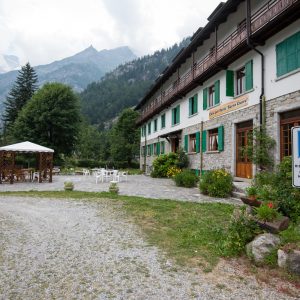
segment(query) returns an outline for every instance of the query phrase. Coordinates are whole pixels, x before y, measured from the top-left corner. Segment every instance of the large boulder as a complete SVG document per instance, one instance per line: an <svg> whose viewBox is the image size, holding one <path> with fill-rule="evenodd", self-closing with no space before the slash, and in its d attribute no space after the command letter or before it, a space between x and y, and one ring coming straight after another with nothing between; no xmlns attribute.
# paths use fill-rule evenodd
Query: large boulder
<svg viewBox="0 0 300 300"><path fill-rule="evenodd" d="M255 263L259 264L263 263L265 259L280 243L280 238L277 236L269 233L265 233L265 234L258 235L253 241L246 245L246 250L248 257L249 257L254 260Z"/></svg>
<svg viewBox="0 0 300 300"><path fill-rule="evenodd" d="M300 275L300 251L298 250L293 250L286 252L283 250L279 249L278 252L278 266L286 269L292 273L294 273Z"/></svg>

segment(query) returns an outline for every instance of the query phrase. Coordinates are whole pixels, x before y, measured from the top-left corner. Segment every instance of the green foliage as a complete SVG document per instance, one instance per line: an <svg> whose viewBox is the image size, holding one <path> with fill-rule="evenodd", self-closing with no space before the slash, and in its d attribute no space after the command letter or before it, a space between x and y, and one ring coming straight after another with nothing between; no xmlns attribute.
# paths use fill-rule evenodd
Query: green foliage
<svg viewBox="0 0 300 300"><path fill-rule="evenodd" d="M293 244L300 248L300 224L291 224L288 229L283 231L279 233L281 239L281 243L282 245L289 244Z"/></svg>
<svg viewBox="0 0 300 300"><path fill-rule="evenodd" d="M226 234L226 239L223 243L221 248L224 256L235 256L240 254L244 252L246 244L250 242L259 232L259 228L257 224L253 219L251 215L246 212L246 207L244 206L238 210L236 210L228 227Z"/></svg>
<svg viewBox="0 0 300 300"><path fill-rule="evenodd" d="M259 191L259 196L262 200L267 201L272 201L276 203L278 208L278 211L291 218L295 222L297 221L300 215L300 190L293 187L292 184L292 161L291 157L285 157L282 161L277 167L276 171L272 173L264 172L257 174L254 181Z"/></svg>
<svg viewBox="0 0 300 300"><path fill-rule="evenodd" d="M189 163L188 157L185 151L181 148L178 151L178 156L176 165L181 169L187 168Z"/></svg>
<svg viewBox="0 0 300 300"><path fill-rule="evenodd" d="M245 189L246 194L248 197L255 196L257 195L258 191L257 187L253 185L250 186Z"/></svg>
<svg viewBox="0 0 300 300"><path fill-rule="evenodd" d="M55 155L65 154L70 155L75 148L77 141L77 137L79 132L80 116L78 100L71 88L59 83L50 83L43 86L24 107L20 113L13 127L13 132L16 139L21 140L28 140L51 148L55 150Z"/></svg>
<svg viewBox="0 0 300 300"><path fill-rule="evenodd" d="M113 194L118 194L119 192L119 188L117 184L118 183L112 182L109 187L109 192Z"/></svg>
<svg viewBox="0 0 300 300"><path fill-rule="evenodd" d="M37 83L38 79L34 69L33 69L28 62L26 65L22 67L18 74L17 78L4 103L5 109L3 115L3 119L6 128L10 129L12 127L20 112L25 105L31 98L37 89Z"/></svg>
<svg viewBox="0 0 300 300"><path fill-rule="evenodd" d="M177 44L166 50L157 51L152 55L148 55L122 65L113 71L106 74L99 82L88 85L86 89L80 94L83 114L87 117L91 124L97 124L102 128L104 128L105 123L117 116L119 112L125 108L135 106L145 94L149 88L155 81L157 77L169 64L178 52L189 43L189 39L186 39L178 45Z"/></svg>
<svg viewBox="0 0 300 300"><path fill-rule="evenodd" d="M265 127L258 127L253 129L252 133L248 135L248 139L249 139L247 147L243 149L247 155L253 163L259 165L263 169L269 168L274 165L273 156L269 152L274 148L276 143L275 140L270 137L267 133Z"/></svg>
<svg viewBox="0 0 300 300"><path fill-rule="evenodd" d="M210 170L204 173L201 178L200 181L200 185L199 183L200 190L203 194L208 195L212 197L227 197L231 194L233 187L233 179L231 174L225 170L223 169L218 169L214 170Z"/></svg>
<svg viewBox="0 0 300 300"><path fill-rule="evenodd" d="M153 170L151 174L151 177L157 177L162 178L167 177L167 173L169 169L177 164L178 160L178 155L175 153L171 152L167 154L163 154L157 157L153 162Z"/></svg>
<svg viewBox="0 0 300 300"><path fill-rule="evenodd" d="M138 116L137 112L131 109L124 109L120 115L116 123L113 127L110 134L110 141L111 157L113 161L127 161L128 167L134 159L139 153L139 136L140 136L138 128L136 128L136 121Z"/></svg>
<svg viewBox="0 0 300 300"><path fill-rule="evenodd" d="M74 183L70 181L66 181L68 182L64 182L64 190L67 191L73 191L74 187Z"/></svg>
<svg viewBox="0 0 300 300"><path fill-rule="evenodd" d="M275 209L270 203L268 204L263 204L259 207L255 207L254 210L256 216L258 220L265 222L269 222L273 221L277 219L282 215L278 213L277 209Z"/></svg>
<svg viewBox="0 0 300 300"><path fill-rule="evenodd" d="M174 176L174 180L177 186L187 187L188 188L195 187L198 180L197 176L190 170L188 170L186 169Z"/></svg>

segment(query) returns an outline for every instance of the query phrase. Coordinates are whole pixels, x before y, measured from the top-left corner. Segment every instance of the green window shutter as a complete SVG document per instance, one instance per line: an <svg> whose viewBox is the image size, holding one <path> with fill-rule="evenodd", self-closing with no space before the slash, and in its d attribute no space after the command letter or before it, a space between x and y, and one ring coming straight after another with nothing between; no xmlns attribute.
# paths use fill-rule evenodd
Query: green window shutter
<svg viewBox="0 0 300 300"><path fill-rule="evenodd" d="M193 115L192 114L193 106L193 98L191 98L193 97L189 98L189 116Z"/></svg>
<svg viewBox="0 0 300 300"><path fill-rule="evenodd" d="M282 42L276 46L276 57L277 73L277 77L281 76L287 73L287 68L286 49L286 42Z"/></svg>
<svg viewBox="0 0 300 300"><path fill-rule="evenodd" d="M172 126L175 125L175 110L173 107L172 112Z"/></svg>
<svg viewBox="0 0 300 300"><path fill-rule="evenodd" d="M164 154L165 152L165 143L163 140L161 143L161 153Z"/></svg>
<svg viewBox="0 0 300 300"><path fill-rule="evenodd" d="M188 135L185 135L184 138L184 151L187 152L188 152Z"/></svg>
<svg viewBox="0 0 300 300"><path fill-rule="evenodd" d="M195 175L198 176L199 176L199 172L200 174L199 169L196 169L195 171Z"/></svg>
<svg viewBox="0 0 300 300"><path fill-rule="evenodd" d="M195 94L194 97L194 113L198 113L198 94Z"/></svg>
<svg viewBox="0 0 300 300"><path fill-rule="evenodd" d="M165 115L164 113L161 117L161 128L164 128L165 126Z"/></svg>
<svg viewBox="0 0 300 300"><path fill-rule="evenodd" d="M176 119L177 123L175 124L179 124L180 122L180 106L179 104L176 108Z"/></svg>
<svg viewBox="0 0 300 300"><path fill-rule="evenodd" d="M298 68L297 55L297 42L298 38L296 33L295 35L294 35L287 39L286 43L287 63L287 72L290 72Z"/></svg>
<svg viewBox="0 0 300 300"><path fill-rule="evenodd" d="M224 126L222 125L218 127L218 150L220 151L224 151Z"/></svg>
<svg viewBox="0 0 300 300"><path fill-rule="evenodd" d="M206 110L207 108L208 93L208 88L205 88L203 91L203 110Z"/></svg>
<svg viewBox="0 0 300 300"><path fill-rule="evenodd" d="M206 147L207 143L206 140L207 132L205 129L202 133L202 151L203 153L206 152Z"/></svg>
<svg viewBox="0 0 300 300"><path fill-rule="evenodd" d="M233 97L234 95L234 72L231 70L227 70L226 73L226 96L228 96Z"/></svg>
<svg viewBox="0 0 300 300"><path fill-rule="evenodd" d="M156 145L156 155L158 155L159 157L160 153L160 144L159 141Z"/></svg>
<svg viewBox="0 0 300 300"><path fill-rule="evenodd" d="M196 132L196 153L199 153L200 151L200 132Z"/></svg>
<svg viewBox="0 0 300 300"><path fill-rule="evenodd" d="M219 104L220 102L220 80L217 80L214 85L215 87L215 105Z"/></svg>
<svg viewBox="0 0 300 300"><path fill-rule="evenodd" d="M251 90L253 87L253 60L250 60L247 64L246 62L245 68L246 84L246 91Z"/></svg>

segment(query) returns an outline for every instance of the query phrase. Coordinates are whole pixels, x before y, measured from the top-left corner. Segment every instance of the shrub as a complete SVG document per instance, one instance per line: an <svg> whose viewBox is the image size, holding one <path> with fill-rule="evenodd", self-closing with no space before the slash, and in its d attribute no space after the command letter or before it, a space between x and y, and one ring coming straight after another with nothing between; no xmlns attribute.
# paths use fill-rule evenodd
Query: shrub
<svg viewBox="0 0 300 300"><path fill-rule="evenodd" d="M109 192L113 194L118 194L119 192L119 188L117 184L117 183L114 182L110 184L109 188Z"/></svg>
<svg viewBox="0 0 300 300"><path fill-rule="evenodd" d="M70 181L66 181L68 182L64 182L64 190L67 191L73 191L74 187L74 183Z"/></svg>
<svg viewBox="0 0 300 300"><path fill-rule="evenodd" d="M181 173L181 169L176 166L173 166L169 168L167 172L167 176L168 178L172 178L178 174Z"/></svg>
<svg viewBox="0 0 300 300"><path fill-rule="evenodd" d="M238 210L235 210L231 221L227 230L227 236L222 246L222 251L225 256L234 256L242 253L245 249L246 244L253 240L253 239L260 231L259 227L253 218L246 211L246 207L244 206Z"/></svg>
<svg viewBox="0 0 300 300"><path fill-rule="evenodd" d="M198 179L196 175L190 170L185 170L181 172L174 176L174 180L176 184L176 186L181 186L189 188L194 187L195 187Z"/></svg>
<svg viewBox="0 0 300 300"><path fill-rule="evenodd" d="M233 187L233 179L231 174L225 170L223 169L215 169L217 170L213 170L205 172L203 176L201 178L199 187L201 192L212 197L228 197L232 191Z"/></svg>
<svg viewBox="0 0 300 300"><path fill-rule="evenodd" d="M181 169L187 168L188 167L188 163L189 163L188 157L184 150L181 148L180 148L177 153L178 154L177 157L178 157L177 159L176 166Z"/></svg>
<svg viewBox="0 0 300 300"><path fill-rule="evenodd" d="M153 170L151 173L151 177L158 177L160 178L167 177L167 173L170 167L175 166L178 160L178 156L176 153L170 152L171 153L161 155L156 158L153 162Z"/></svg>

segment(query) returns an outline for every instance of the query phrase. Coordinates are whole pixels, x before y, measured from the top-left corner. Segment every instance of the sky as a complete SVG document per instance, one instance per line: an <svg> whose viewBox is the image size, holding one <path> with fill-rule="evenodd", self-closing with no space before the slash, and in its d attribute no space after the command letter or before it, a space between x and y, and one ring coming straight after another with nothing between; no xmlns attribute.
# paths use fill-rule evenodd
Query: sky
<svg viewBox="0 0 300 300"><path fill-rule="evenodd" d="M28 61L34 66L52 62L75 54L92 45L98 50L115 48L121 46L129 46L138 57L170 46L187 36L191 36L200 26L204 26L207 22L207 18L220 2L220 0L95 0L0 0L0 55L6 54L18 56L22 65Z"/></svg>

